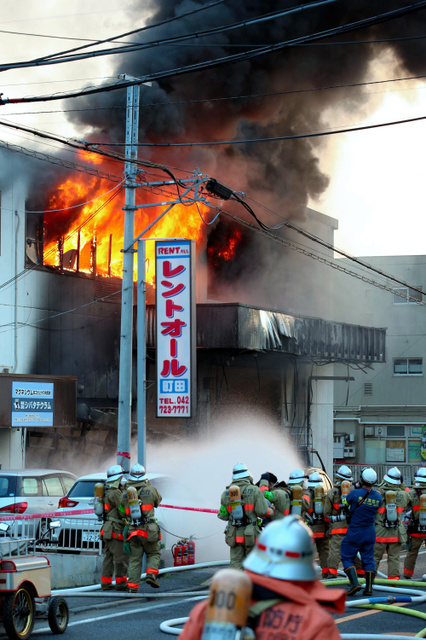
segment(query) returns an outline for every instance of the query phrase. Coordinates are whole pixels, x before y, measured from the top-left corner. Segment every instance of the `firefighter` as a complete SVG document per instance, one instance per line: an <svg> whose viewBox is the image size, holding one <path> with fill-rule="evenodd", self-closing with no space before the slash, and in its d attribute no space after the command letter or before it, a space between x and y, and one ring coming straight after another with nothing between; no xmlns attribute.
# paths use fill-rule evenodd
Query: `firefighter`
<svg viewBox="0 0 426 640"><path fill-rule="evenodd" d="M402 522L402 513L407 510L410 503L410 494L401 489L402 478L401 473L397 467L393 467L384 475L383 482L378 486L378 490L383 498L382 504L378 511L375 522L376 536L375 549L374 556L376 573L380 562L385 552L387 553L388 579L399 580L400 574L400 562L401 544L406 541L406 530Z"/></svg>
<svg viewBox="0 0 426 640"><path fill-rule="evenodd" d="M127 574L128 558L123 549L123 532L125 523L119 508L122 496L122 492L120 488L120 484L124 474L123 468L119 465L113 465L108 468L107 473L107 479L105 485L105 494L103 498L103 525L100 533L103 543L103 559L101 571L101 587L103 591L113 589L113 575L115 575L115 589L121 591L127 591Z"/></svg>
<svg viewBox="0 0 426 640"><path fill-rule="evenodd" d="M328 574L324 574L323 578L336 578L338 574L338 569L340 561L340 549L342 541L348 529L345 510L343 502L343 498L350 490L352 483L352 473L348 466L342 464L335 474L333 486L326 494L324 505L324 519L329 525L330 540L329 543L329 554L327 562ZM362 576L361 564L358 558L357 563L357 570Z"/></svg>
<svg viewBox="0 0 426 640"><path fill-rule="evenodd" d="M154 514L154 509L159 506L162 498L159 492L148 480L145 469L141 464L138 463L132 466L128 477L127 490L123 495L120 508L128 523L126 539L130 556L128 570L128 587L130 592L138 592L142 569L143 554L146 554L147 567L146 572L146 582L153 588L159 588L158 576L161 554L160 545L161 533ZM133 500L134 489L136 489L137 499Z"/></svg>
<svg viewBox="0 0 426 640"><path fill-rule="evenodd" d="M361 589L354 564L355 558L359 551L361 557L361 561L365 574L365 584L364 595L371 596L375 573L374 550L376 534L375 527L375 519L382 502L382 495L371 487L377 482L377 473L371 468L366 467L361 473L361 488L352 490L345 499L345 503L349 511L349 525L348 530L341 544L341 558L344 570L350 581L350 587L347 592L348 595L354 595Z"/></svg>
<svg viewBox="0 0 426 640"><path fill-rule="evenodd" d="M299 515L304 519L306 514L309 512L310 502L310 495L308 490L306 481L307 477L305 473L302 469L296 469L291 472L289 476L287 490L290 497L290 514Z"/></svg>
<svg viewBox="0 0 426 640"><path fill-rule="evenodd" d="M325 500L324 489L321 476L318 472L312 472L308 478L308 489L310 492L310 501L309 512L310 520L307 524L312 530L323 578L328 578L329 537L327 535L329 526L324 517L324 504Z"/></svg>
<svg viewBox="0 0 426 640"><path fill-rule="evenodd" d="M260 519L271 516L274 509L270 507L261 490L253 483L253 479L246 465L239 462L233 469L232 481L221 495L221 504L218 517L228 523L225 530L225 541L230 548L230 563L232 568L241 569L244 558L248 555L254 546L260 531Z"/></svg>
<svg viewBox="0 0 426 640"><path fill-rule="evenodd" d="M311 531L303 522L299 516L290 515L282 519L270 523L261 532L256 546L244 561L244 574L240 574L241 582L247 575L252 584L252 603L248 611L248 618L241 624L240 608L242 599L237 590L226 601L230 603L228 619L235 625L249 627L254 630L256 638L265 638L300 640L337 640L341 637L333 618L328 611L335 613L344 613L346 593L341 589L327 589L317 578L314 563L314 545ZM209 610L212 604L212 593L210 599L197 604L192 611L180 635L180 640L200 640L206 620L210 625L210 629L205 629L206 637L226 637L214 632L214 607L211 615ZM224 612L218 597L216 610L220 628L224 629L223 620ZM227 637L235 637L235 631Z"/></svg>
<svg viewBox="0 0 426 640"><path fill-rule="evenodd" d="M274 508L274 513L269 517L263 519L262 524L264 526L271 521L282 518L290 513L290 499L288 490L286 490L287 484L282 481L279 483L276 476L270 472L265 472L261 477L258 483L257 483L264 496Z"/></svg>
<svg viewBox="0 0 426 640"><path fill-rule="evenodd" d="M411 516L408 528L407 552L404 564L404 578L412 579L419 550L423 542L426 542L426 467L420 467L414 476L414 480L413 487L410 492L410 496L412 508Z"/></svg>

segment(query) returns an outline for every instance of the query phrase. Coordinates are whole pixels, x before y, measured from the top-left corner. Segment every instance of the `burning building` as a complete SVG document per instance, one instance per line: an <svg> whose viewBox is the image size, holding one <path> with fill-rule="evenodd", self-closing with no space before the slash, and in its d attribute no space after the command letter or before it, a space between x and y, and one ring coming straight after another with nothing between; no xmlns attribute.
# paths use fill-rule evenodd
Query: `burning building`
<svg viewBox="0 0 426 640"><path fill-rule="evenodd" d="M329 272L336 221L307 207L328 187L329 179L320 169L321 143L315 138L294 135L324 130L327 125L326 114L336 107L350 114L368 102L362 82L386 45L395 71L419 72L423 40L394 38L401 33L414 36L421 20L408 2L389 2L384 13L380 2L345 2L308 8L302 21L297 6L275 2L267 3L267 14L276 14L273 21L266 20L265 5L257 1L231 7L222 3L200 3L197 11L185 11L186 3L157 2L144 32L132 35L142 47L121 59L115 70L137 77L153 77L152 86L142 86L139 137L145 162L138 175L136 235L162 211L162 202L177 198L181 176L192 175L196 167L244 195L256 220L235 201L213 208L203 203L179 204L150 231L149 238L187 237L197 241L197 278L198 416L190 421L157 419L150 410L154 403L155 333L153 329L153 306L147 311L147 392L148 436L182 437L205 431L226 413L245 410L272 415L278 426L292 430L300 448L320 450L330 463L332 446L332 379L337 375L334 364L384 362L384 330L337 323L333 313L333 284ZM116 424L120 323L121 269L123 242L123 167L120 161L83 151L76 171L31 169L26 187L12 192L22 194L20 204L8 203L7 179L2 188L2 223L7 225L1 236L14 239L2 251L2 266L8 265L2 291L6 325L12 326L16 336L4 348L4 368L17 372L77 376L79 437L89 432L87 453L104 438L107 446ZM102 150L124 142L124 91L112 91L75 99L76 108L69 116L89 143ZM265 233L258 220L270 230L288 220L311 235L302 237L295 228ZM147 242L148 301L150 301L153 263L152 241ZM178 46L178 40L197 32L197 46ZM271 45L261 56L245 56L261 45ZM185 72L195 63L206 66L203 71ZM227 66L207 62L228 59ZM283 46L299 38L298 47ZM319 251L317 239L327 242ZM153 44L161 54L152 56ZM312 46L320 39L324 46Z"/></svg>

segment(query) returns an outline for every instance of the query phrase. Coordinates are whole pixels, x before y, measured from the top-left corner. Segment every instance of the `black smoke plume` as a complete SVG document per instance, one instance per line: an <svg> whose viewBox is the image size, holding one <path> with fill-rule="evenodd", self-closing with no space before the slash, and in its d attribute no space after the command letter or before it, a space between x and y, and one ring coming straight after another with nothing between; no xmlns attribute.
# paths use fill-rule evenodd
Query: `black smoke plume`
<svg viewBox="0 0 426 640"><path fill-rule="evenodd" d="M198 2L164 0L153 3L149 25L164 24L149 29L141 35L131 37L131 42L154 42L153 48L121 57L116 71L134 76L180 68L193 63L221 58L258 47L304 37L376 16L381 13L406 8L403 15L345 33L290 47L236 64L224 65L200 72L173 76L154 83L151 88L141 88L140 142L197 142L242 139L252 140L319 131L334 125L325 121L323 114L328 107L338 105L352 116L366 101L365 89L345 86L365 81L370 64L384 51L393 50L394 68L388 70L389 75L402 73L423 74L426 42L422 37L426 10L411 11L412 2L371 0L342 0L310 6L285 16L173 45L161 45L166 38L200 32L223 25L238 23L281 10L301 7L303 3L286 0L228 0L216 4L208 0ZM330 178L319 169L321 143L314 138L208 147L143 150L143 157L188 169L198 167L234 188L248 192L287 218L303 215L309 197L315 200L327 188ZM101 138L116 142L124 141L124 109L116 106L124 104L124 96L115 92L87 98L80 107L90 109L73 115L73 121L84 127L89 139ZM132 4L134 26L138 26L147 0L138 0ZM203 11L175 20L171 19L199 8L206 7ZM343 85L339 90L324 88Z"/></svg>

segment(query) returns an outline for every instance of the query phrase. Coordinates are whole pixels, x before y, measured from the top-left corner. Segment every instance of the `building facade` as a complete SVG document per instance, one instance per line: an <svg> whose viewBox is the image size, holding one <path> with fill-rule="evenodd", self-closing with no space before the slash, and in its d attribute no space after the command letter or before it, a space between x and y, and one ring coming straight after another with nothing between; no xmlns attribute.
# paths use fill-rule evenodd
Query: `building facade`
<svg viewBox="0 0 426 640"><path fill-rule="evenodd" d="M350 374L353 379L349 382L336 381L334 387L334 457L337 464L342 460L351 463L379 465L384 468L394 465L408 469L419 466L426 461L422 456L422 434L426 419L425 371L426 361L426 299L422 292L426 287L426 256L387 256L362 258L363 262L370 264L376 271L363 270L365 279L352 278L340 272L335 276L336 287L341 293L340 303L336 309L336 315L342 320L350 318L367 326L382 327L386 329L386 347L385 364L356 368L352 368ZM340 262L351 268L347 260ZM392 275L391 279L381 274Z"/></svg>

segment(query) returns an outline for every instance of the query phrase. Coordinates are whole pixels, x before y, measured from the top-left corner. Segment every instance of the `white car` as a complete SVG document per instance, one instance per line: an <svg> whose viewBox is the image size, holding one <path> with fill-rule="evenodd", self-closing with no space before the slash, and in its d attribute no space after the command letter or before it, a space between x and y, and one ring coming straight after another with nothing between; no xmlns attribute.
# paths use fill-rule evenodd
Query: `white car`
<svg viewBox="0 0 426 640"><path fill-rule="evenodd" d="M183 538L187 539L191 537L195 542L195 562L214 560L226 560L230 554L223 540L224 523L217 518L214 509L205 508L202 499L178 479L168 475L159 473L147 473L148 479L158 490L162 496L161 506L154 511L162 533L162 565L167 566L173 565L173 546ZM61 523L60 529L52 535L52 540L58 543L58 551L77 553L83 550L97 550L99 546L99 534L102 524L93 512L95 483L106 481L106 473L96 473L79 477L65 496L60 499L56 514ZM70 515L69 511L89 510L89 513ZM61 516L66 511L67 515Z"/></svg>
<svg viewBox="0 0 426 640"><path fill-rule="evenodd" d="M25 517L37 514L54 512L58 503L58 498L70 489L76 480L76 476L67 471L52 469L10 469L8 470L0 470L0 522L3 516L24 516L23 520L16 520L11 527L11 535L17 535L34 538L39 537L46 527L46 519L29 519Z"/></svg>

